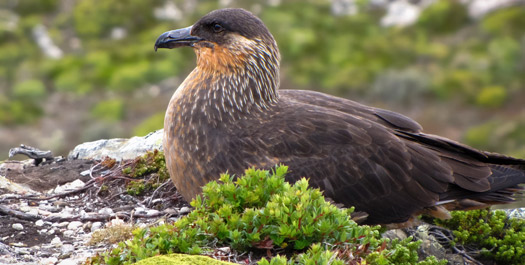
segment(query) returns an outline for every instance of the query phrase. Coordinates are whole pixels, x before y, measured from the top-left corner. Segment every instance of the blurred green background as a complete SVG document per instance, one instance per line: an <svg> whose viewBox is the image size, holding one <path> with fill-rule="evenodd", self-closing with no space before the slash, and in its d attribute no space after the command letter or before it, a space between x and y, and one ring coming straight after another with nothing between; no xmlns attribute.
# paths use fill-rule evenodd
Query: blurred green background
<svg viewBox="0 0 525 265"><path fill-rule="evenodd" d="M6 159L9 148L23 144L51 150L57 155L66 155L76 144L97 139L141 135L162 127L164 111L171 95L195 64L195 57L191 49L153 51L153 45L157 37L165 31L190 25L203 15L214 9L222 7L244 7L262 18L276 38L282 54L282 88L313 89L401 112L419 121L428 133L439 134L479 148L525 158L525 7L522 1L509 1L503 6L485 6L492 0L470 1L440 0L411 1L363 0L277 0L261 1L115 0L1 0L0 8L0 160Z"/></svg>

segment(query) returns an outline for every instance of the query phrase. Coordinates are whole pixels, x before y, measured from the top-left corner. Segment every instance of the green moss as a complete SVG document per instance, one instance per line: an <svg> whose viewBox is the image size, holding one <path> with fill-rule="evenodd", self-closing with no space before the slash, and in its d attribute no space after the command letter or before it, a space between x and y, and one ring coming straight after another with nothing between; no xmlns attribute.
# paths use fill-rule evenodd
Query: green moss
<svg viewBox="0 0 525 265"><path fill-rule="evenodd" d="M476 249L481 249L480 253L483 258L492 260L498 264L525 264L525 250L523 247L525 244L525 220L509 218L504 211L477 210L473 211L458 211L452 212L452 219L448 220L436 220L437 224L444 226L452 230L455 237L454 242Z"/></svg>
<svg viewBox="0 0 525 265"><path fill-rule="evenodd" d="M394 241L389 244L386 239L381 238L379 227L359 226L349 218L353 209L340 209L326 201L318 189L309 188L307 179L303 179L292 185L283 180L288 167L281 166L276 168L272 172L252 169L247 170L244 176L236 178L223 173L218 181L212 181L203 188L203 193L190 203L196 209L176 222L146 229L136 229L132 240L119 243L118 247L105 254L104 261L109 264L127 264L141 260L151 256L176 252L194 254L207 252L218 246L228 245L239 251L246 251L252 249L264 249L283 248L297 253L288 260L279 256L269 261L262 260L260 264L327 264L332 261L336 264L372 262L378 264L416 264L418 260L417 252L418 242L411 242L411 238L401 241ZM441 264L434 259L428 258L421 264Z"/></svg>
<svg viewBox="0 0 525 265"><path fill-rule="evenodd" d="M236 264L231 262L220 261L209 257L203 256L194 255L178 254L171 254L167 255L164 255L148 258L135 263L135 265L185 265L189 264L200 265L221 265Z"/></svg>
<svg viewBox="0 0 525 265"><path fill-rule="evenodd" d="M130 178L137 179L128 182L126 186L127 193L131 195L141 195L146 191L155 189L161 185L161 184L169 179L169 174L166 167L164 153L157 150L151 152L147 152L144 156L136 158L130 166L123 169L121 173Z"/></svg>

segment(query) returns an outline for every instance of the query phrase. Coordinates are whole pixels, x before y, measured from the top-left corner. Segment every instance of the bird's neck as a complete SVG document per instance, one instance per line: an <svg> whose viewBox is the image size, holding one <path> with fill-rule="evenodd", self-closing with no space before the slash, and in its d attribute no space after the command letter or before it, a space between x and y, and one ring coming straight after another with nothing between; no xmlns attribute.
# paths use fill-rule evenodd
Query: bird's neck
<svg viewBox="0 0 525 265"><path fill-rule="evenodd" d="M208 123L215 127L219 125L244 119L265 111L277 103L278 99L279 73L279 56L266 52L261 52L248 55L235 57L238 61L233 63L222 60L217 60L217 54L213 56L207 55L208 61L203 61L203 55L198 56L197 66L175 93L171 104L176 104L180 111L178 115L187 122Z"/></svg>

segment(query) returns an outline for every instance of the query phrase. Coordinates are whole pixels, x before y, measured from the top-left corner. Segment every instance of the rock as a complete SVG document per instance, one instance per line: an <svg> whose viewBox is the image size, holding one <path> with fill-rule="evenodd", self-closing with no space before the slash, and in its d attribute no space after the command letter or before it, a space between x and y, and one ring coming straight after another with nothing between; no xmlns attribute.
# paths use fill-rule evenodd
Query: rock
<svg viewBox="0 0 525 265"><path fill-rule="evenodd" d="M112 209L110 208L103 208L98 211L99 214L108 215L113 215L114 213Z"/></svg>
<svg viewBox="0 0 525 265"><path fill-rule="evenodd" d="M22 183L16 183L6 178L7 172L12 171L22 171L26 167L33 164L33 160L17 161L11 161L0 162L0 189L7 190L1 193L6 193L3 195L10 195L8 193L21 194L36 194L37 192L32 189L28 186Z"/></svg>
<svg viewBox="0 0 525 265"><path fill-rule="evenodd" d="M39 227L43 226L44 225L44 221L42 220L37 220L35 223L36 226Z"/></svg>
<svg viewBox="0 0 525 265"><path fill-rule="evenodd" d="M505 211L509 217L514 218L525 219L525 207L523 208L510 209L506 209L502 210Z"/></svg>
<svg viewBox="0 0 525 265"><path fill-rule="evenodd" d="M397 239L402 240L407 238L407 234L401 229L391 229L393 230L389 230L384 233L383 233L382 237L385 238L392 239L390 240Z"/></svg>
<svg viewBox="0 0 525 265"><path fill-rule="evenodd" d="M62 244L61 251L63 253L70 253L74 252L75 248L72 244L64 244L63 246Z"/></svg>
<svg viewBox="0 0 525 265"><path fill-rule="evenodd" d="M67 229L70 230L76 230L83 225L83 223L79 221L74 221L70 222L67 226Z"/></svg>
<svg viewBox="0 0 525 265"><path fill-rule="evenodd" d="M127 159L133 159L137 157L155 149L159 150L163 150L162 148L163 130L159 130L142 137L134 137L127 139L117 138L119 139L99 140L97 141L84 143L77 146L68 154L68 159L89 159L102 160L106 157L110 157L120 161Z"/></svg>
<svg viewBox="0 0 525 265"><path fill-rule="evenodd" d="M151 216L156 215L160 213L160 211L154 209L150 209L146 211L146 215Z"/></svg>
<svg viewBox="0 0 525 265"><path fill-rule="evenodd" d="M102 227L102 223L100 222L94 222L91 227L91 232L93 232L101 228Z"/></svg>
<svg viewBox="0 0 525 265"><path fill-rule="evenodd" d="M54 190L53 188L53 193L58 194L73 190L79 189L85 186L85 184L82 180L78 179L71 182L67 183L63 185L57 186Z"/></svg>
<svg viewBox="0 0 525 265"><path fill-rule="evenodd" d="M58 259L55 257L48 257L50 258L45 258L40 260L40 263L44 265L53 265L57 263Z"/></svg>
<svg viewBox="0 0 525 265"><path fill-rule="evenodd" d="M191 209L189 207L185 206L183 207L181 207L179 211L179 214L185 214L191 212Z"/></svg>
<svg viewBox="0 0 525 265"><path fill-rule="evenodd" d="M19 223L16 223L12 225L12 228L16 230L20 231L24 229L23 225Z"/></svg>
<svg viewBox="0 0 525 265"><path fill-rule="evenodd" d="M61 246L62 244L61 239L57 236L56 236L51 240L50 244L54 246Z"/></svg>
<svg viewBox="0 0 525 265"><path fill-rule="evenodd" d="M74 236L76 232L72 230L67 230L63 232L63 236L65 237L69 237L70 238Z"/></svg>

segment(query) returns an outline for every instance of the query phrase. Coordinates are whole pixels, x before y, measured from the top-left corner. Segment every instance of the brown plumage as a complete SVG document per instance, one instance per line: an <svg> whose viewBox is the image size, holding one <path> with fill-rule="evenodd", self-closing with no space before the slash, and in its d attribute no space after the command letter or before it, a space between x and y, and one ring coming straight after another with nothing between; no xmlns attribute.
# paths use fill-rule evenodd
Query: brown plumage
<svg viewBox="0 0 525 265"><path fill-rule="evenodd" d="M261 20L243 9L224 9L210 12L191 27L164 33L156 40L155 49L191 46L197 55L197 66L174 93L165 116L164 150L170 175L178 190L187 201L199 194L203 185L227 171L239 175L248 167L269 168L281 163L289 166L288 180L292 182L307 176L312 186L321 188L326 196L337 202L368 213L367 223L379 224L406 222L410 217L425 211L436 216L443 217L447 215L446 209L464 209L482 207L490 204L510 202L520 183L525 183L525 161L497 154L477 150L441 137L423 133L420 124L400 114L359 104L353 101L311 91L279 90L279 53L275 40Z"/></svg>

